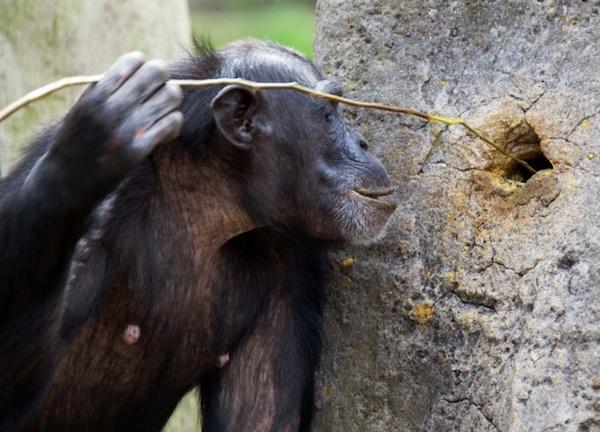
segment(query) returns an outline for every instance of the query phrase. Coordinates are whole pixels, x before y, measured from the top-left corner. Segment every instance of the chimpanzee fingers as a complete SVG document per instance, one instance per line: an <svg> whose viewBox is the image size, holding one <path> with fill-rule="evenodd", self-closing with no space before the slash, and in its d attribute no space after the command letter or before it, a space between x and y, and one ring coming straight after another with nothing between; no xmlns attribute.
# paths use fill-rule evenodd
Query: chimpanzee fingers
<svg viewBox="0 0 600 432"><path fill-rule="evenodd" d="M120 137L123 142L130 142L144 135L160 120L165 116L179 107L182 99L182 94L179 86L167 83L142 104L138 106L128 115L121 119L121 124L117 130L116 136Z"/></svg>
<svg viewBox="0 0 600 432"><path fill-rule="evenodd" d="M113 93L139 69L144 63L144 54L138 51L134 51L122 56L104 73L103 78L92 88L96 96L101 99L106 99Z"/></svg>
<svg viewBox="0 0 600 432"><path fill-rule="evenodd" d="M110 97L107 102L107 109L123 113L132 107L136 106L143 102L169 79L169 69L166 62L157 59L147 62L142 66L114 93Z"/></svg>
<svg viewBox="0 0 600 432"><path fill-rule="evenodd" d="M183 114L179 111L174 111L159 120L142 133L135 137L131 144L132 148L140 160L145 157L159 144L163 142L167 142L176 138L180 132L183 121Z"/></svg>
<svg viewBox="0 0 600 432"><path fill-rule="evenodd" d="M135 117L141 119L140 123L152 124L170 112L178 108L181 103L183 95L180 87L174 84L167 83L142 104L140 108L137 109L134 115Z"/></svg>

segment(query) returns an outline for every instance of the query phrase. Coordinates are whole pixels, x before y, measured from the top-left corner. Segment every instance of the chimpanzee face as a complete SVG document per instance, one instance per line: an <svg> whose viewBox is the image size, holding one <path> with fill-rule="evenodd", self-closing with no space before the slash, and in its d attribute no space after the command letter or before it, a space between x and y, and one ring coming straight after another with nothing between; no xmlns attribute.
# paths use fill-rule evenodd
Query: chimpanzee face
<svg viewBox="0 0 600 432"><path fill-rule="evenodd" d="M353 128L341 119L334 104L289 90L270 90L255 92L239 86L229 86L221 91L213 101L212 107L218 130L227 146L231 147L244 162L245 172L240 185L246 206L264 223L285 228L309 237L329 241L348 241L353 242L372 239L380 232L397 205L384 198L393 192L386 171L380 162L369 152L364 138ZM319 90L341 94L340 85L333 81L322 80L316 85Z"/></svg>

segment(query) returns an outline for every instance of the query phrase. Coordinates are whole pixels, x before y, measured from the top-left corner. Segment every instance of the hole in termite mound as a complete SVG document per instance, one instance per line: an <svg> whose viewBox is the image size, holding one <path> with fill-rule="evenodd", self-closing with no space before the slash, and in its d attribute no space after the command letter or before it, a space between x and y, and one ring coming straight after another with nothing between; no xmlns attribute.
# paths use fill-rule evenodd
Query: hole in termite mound
<svg viewBox="0 0 600 432"><path fill-rule="evenodd" d="M525 120L507 129L500 139L502 144L506 144L504 148L507 153L525 162L537 172L543 170L552 169L553 165L545 155L541 146L539 137L535 131ZM503 156L503 166L501 166L501 175L508 180L516 182L525 183L535 174L517 161Z"/></svg>

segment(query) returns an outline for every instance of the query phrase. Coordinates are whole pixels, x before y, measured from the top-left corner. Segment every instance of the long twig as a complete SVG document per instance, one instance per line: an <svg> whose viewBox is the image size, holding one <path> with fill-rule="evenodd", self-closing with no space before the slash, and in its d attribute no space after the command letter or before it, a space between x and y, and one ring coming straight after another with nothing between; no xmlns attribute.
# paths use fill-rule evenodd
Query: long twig
<svg viewBox="0 0 600 432"><path fill-rule="evenodd" d="M175 84L184 87L200 88L234 84L256 90L282 89L297 91L315 97L320 98L355 107L379 110L416 116L430 122L437 122L449 125L460 125L507 157L521 165L532 173L537 172L528 163L508 153L501 147L485 136L460 118L449 118L422 112L413 109L369 102L364 102L339 96L318 91L301 85L295 82L279 83L268 83L256 82L238 78L219 78L217 79L193 80L169 80ZM67 77L34 90L6 107L0 111L0 123L17 111L31 103L59 90L70 87L94 83L101 79L103 75L93 75L91 76L81 76Z"/></svg>

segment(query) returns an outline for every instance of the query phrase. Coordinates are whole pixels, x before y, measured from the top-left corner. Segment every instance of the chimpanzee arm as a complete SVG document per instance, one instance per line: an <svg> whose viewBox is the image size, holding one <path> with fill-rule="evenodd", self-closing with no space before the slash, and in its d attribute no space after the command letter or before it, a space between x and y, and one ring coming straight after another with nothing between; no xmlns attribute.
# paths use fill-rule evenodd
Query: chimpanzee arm
<svg viewBox="0 0 600 432"><path fill-rule="evenodd" d="M312 418L313 408L313 382L320 349L321 305L319 300L308 306L292 296L288 298L276 295L270 302L267 310L261 317L255 329L230 356L229 362L209 374L201 384L202 398L203 432L216 432L251 431L256 432L308 432Z"/></svg>
<svg viewBox="0 0 600 432"><path fill-rule="evenodd" d="M177 135L182 121L181 114L176 111L182 97L178 88L164 84L168 77L167 65L157 61L144 63L142 54L132 53L121 58L105 75L103 79L85 93L62 121L48 130L33 146L29 155L14 172L0 183L0 390L0 431L16 429L25 416L35 407L49 381L59 344L58 332L61 322L63 289L71 255L92 211L118 184L133 167L149 154L156 144Z"/></svg>

